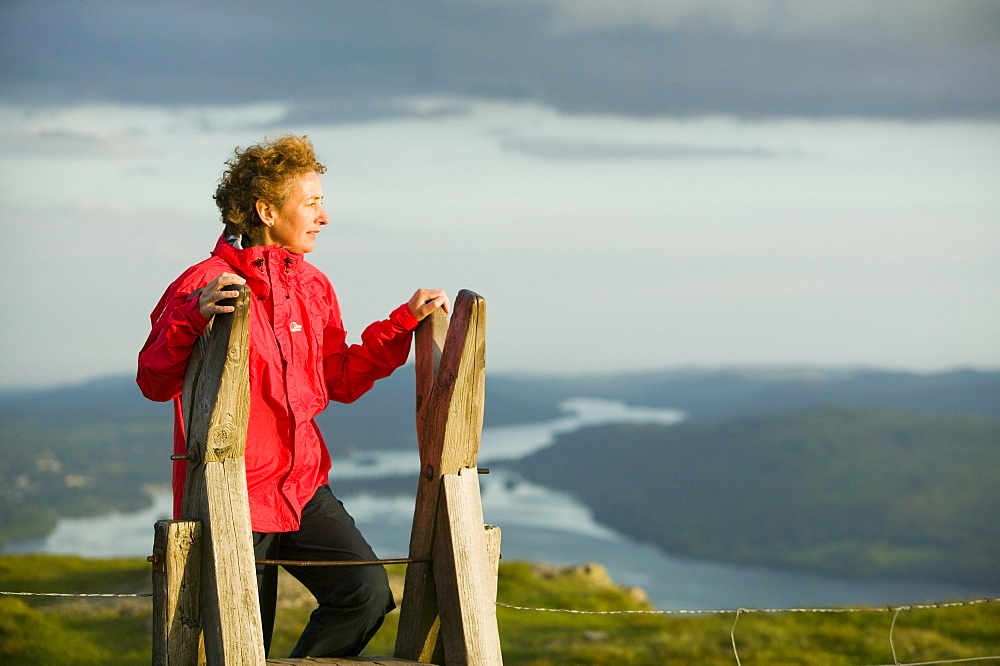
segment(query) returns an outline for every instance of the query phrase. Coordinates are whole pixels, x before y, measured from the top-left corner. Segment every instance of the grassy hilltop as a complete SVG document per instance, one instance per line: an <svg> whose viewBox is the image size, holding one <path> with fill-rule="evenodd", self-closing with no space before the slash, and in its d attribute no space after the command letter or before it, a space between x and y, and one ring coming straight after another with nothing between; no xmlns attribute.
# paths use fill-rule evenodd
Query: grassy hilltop
<svg viewBox="0 0 1000 666"><path fill-rule="evenodd" d="M730 636L735 614L684 616L649 614L583 615L529 611L499 607L498 618L505 663L509 666L619 665L623 666L716 665L735 663ZM0 596L0 663L10 666L52 664L70 666L150 664L150 598L98 599ZM742 664L812 664L821 665L893 663L888 635L893 613L864 611L832 614L752 614L740 616L734 632ZM513 561L501 564L498 601L518 606L598 611L650 609L642 591L617 587L597 564L566 569ZM1000 652L1000 602L953 608L903 611L897 619L893 639L899 659L909 662L989 656ZM0 591L149 593L150 565L140 559L92 560L62 556L0 556ZM272 656L283 656L289 651L311 608L307 593L290 576L281 576L280 606ZM399 611L392 613L370 647L370 654L391 655ZM391 567L390 575L399 598L403 568Z"/></svg>

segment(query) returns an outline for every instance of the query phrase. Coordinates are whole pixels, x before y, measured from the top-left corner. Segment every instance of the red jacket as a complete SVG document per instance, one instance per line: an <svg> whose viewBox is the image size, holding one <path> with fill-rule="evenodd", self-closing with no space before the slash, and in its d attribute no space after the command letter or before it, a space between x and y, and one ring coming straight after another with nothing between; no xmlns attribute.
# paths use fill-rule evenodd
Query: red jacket
<svg viewBox="0 0 1000 666"><path fill-rule="evenodd" d="M190 268L171 284L151 314L152 330L139 355L137 382L146 398L158 401L174 400L174 453L186 453L180 398L186 365L193 345L210 321L199 313L197 290L225 271L244 277L252 294L249 337L250 408L245 459L252 529L258 532L284 532L299 529L302 508L318 487L328 482L330 458L314 418L331 401L352 402L372 387L374 381L388 375L407 360L416 320L405 303L394 311L387 320L374 323L362 333L362 345L347 345L339 305L327 276L298 255L273 245L236 250L221 237L211 257ZM173 481L175 516L179 511L187 462L174 465Z"/></svg>

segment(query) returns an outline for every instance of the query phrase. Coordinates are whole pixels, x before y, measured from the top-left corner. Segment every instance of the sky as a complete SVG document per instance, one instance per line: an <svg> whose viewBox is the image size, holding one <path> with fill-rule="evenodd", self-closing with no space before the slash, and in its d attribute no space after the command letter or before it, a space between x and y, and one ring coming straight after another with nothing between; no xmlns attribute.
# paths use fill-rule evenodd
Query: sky
<svg viewBox="0 0 1000 666"><path fill-rule="evenodd" d="M1000 3L977 0L844 2L600 0L160 1L2 1L0 17L0 226L8 242L0 276L6 288L0 323L0 388L56 385L134 371L136 355L149 331L149 314L169 282L208 255L222 229L211 194L233 149L288 132L309 135L328 170L323 181L330 220L309 257L336 285L352 340L421 287L477 291L488 303L487 362L491 371L550 374L744 365L871 367L918 371L1000 366Z"/></svg>

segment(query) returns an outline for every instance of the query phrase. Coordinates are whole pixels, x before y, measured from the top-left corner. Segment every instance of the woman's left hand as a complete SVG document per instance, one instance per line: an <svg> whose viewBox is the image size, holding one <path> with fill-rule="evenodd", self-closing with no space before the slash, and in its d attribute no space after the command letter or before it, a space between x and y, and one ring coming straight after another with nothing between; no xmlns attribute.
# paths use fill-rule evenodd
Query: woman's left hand
<svg viewBox="0 0 1000 666"><path fill-rule="evenodd" d="M423 319L439 307L442 308L445 314L450 314L450 302L445 292L441 290L418 289L411 298L407 304L414 317L419 321Z"/></svg>

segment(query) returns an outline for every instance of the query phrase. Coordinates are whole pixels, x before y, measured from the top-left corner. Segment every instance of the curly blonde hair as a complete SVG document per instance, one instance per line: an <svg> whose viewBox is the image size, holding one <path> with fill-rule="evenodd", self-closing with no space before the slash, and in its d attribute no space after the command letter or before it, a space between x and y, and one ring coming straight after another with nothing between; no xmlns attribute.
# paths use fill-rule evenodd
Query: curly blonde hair
<svg viewBox="0 0 1000 666"><path fill-rule="evenodd" d="M262 222L257 214L256 203L260 200L281 209L290 192L291 180L298 176L312 172L325 174L326 166L317 161L312 144L308 137L289 134L241 149L236 147L233 158L226 162L228 168L221 177L214 198L220 210L227 234L247 236L255 245L260 243Z"/></svg>

